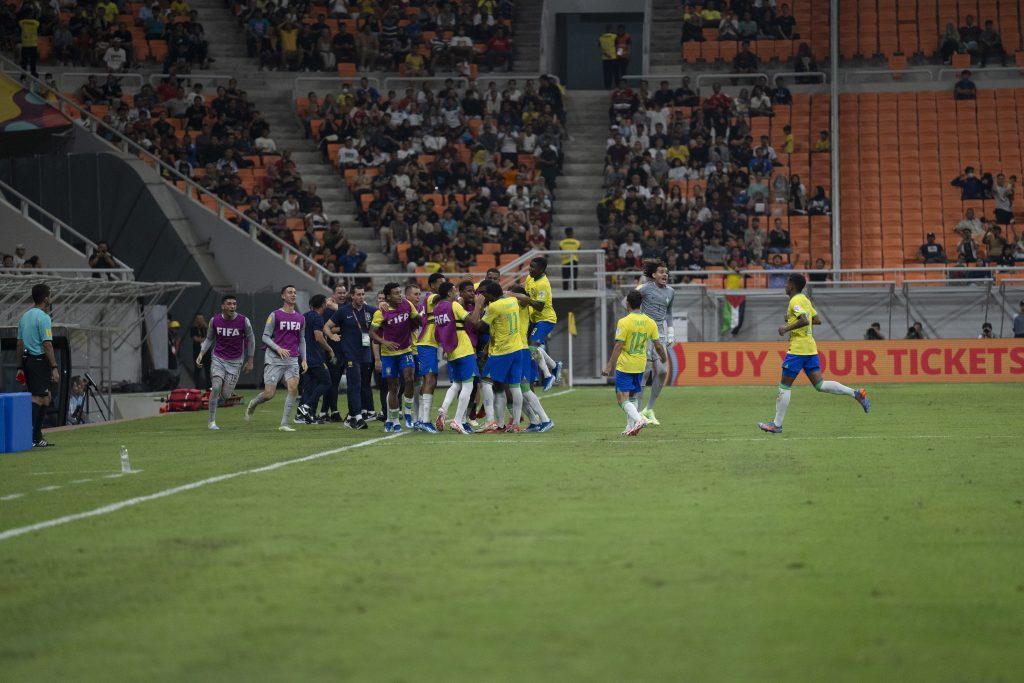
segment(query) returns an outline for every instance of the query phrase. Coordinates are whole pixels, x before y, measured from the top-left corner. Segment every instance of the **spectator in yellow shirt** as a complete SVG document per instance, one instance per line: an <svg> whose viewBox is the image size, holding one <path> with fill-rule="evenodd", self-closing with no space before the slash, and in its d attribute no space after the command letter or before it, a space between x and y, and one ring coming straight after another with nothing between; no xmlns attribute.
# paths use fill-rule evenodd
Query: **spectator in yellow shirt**
<svg viewBox="0 0 1024 683"><path fill-rule="evenodd" d="M830 134L828 130L823 130L819 132L819 137L815 144L814 152L831 152L831 145Z"/></svg>
<svg viewBox="0 0 1024 683"><path fill-rule="evenodd" d="M674 138L672 146L670 146L666 152L666 160L670 165L674 159L679 159L684 166L687 165L690 157L690 152L688 147L678 138Z"/></svg>
<svg viewBox="0 0 1024 683"><path fill-rule="evenodd" d="M96 5L97 9L102 10L103 14L103 19L109 24L114 24L119 13L117 5L110 0L105 1L107 2L101 2Z"/></svg>
<svg viewBox="0 0 1024 683"><path fill-rule="evenodd" d="M34 77L38 78L37 66L38 58L38 32L40 23L36 17L36 12L32 9L23 20L18 21L21 32L20 40L21 46L21 56L20 65L22 69L29 70Z"/></svg>
<svg viewBox="0 0 1024 683"><path fill-rule="evenodd" d="M169 7L171 14L183 16L187 16L191 10L190 6L186 0L172 0Z"/></svg>
<svg viewBox="0 0 1024 683"><path fill-rule="evenodd" d="M790 154L794 153L795 146L795 142L791 127L792 126L786 125L783 130L785 136L783 145L782 146L782 152L786 154Z"/></svg>
<svg viewBox="0 0 1024 683"><path fill-rule="evenodd" d="M574 253L566 253L561 256L562 266L562 284L563 290L577 289L578 285L577 281L578 275L579 257ZM575 252L579 250L581 242L574 237L574 229L568 226L565 230L565 238L559 242L559 249L564 252Z"/></svg>
<svg viewBox="0 0 1024 683"><path fill-rule="evenodd" d="M425 61L422 55L417 52L411 52L406 55L404 62L405 68L405 76L414 77L426 76L425 65Z"/></svg>

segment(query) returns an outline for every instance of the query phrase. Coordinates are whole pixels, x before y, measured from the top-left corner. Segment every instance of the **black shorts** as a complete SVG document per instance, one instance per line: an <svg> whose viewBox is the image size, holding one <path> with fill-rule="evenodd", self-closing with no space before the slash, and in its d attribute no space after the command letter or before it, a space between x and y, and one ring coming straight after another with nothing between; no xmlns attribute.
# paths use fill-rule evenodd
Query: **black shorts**
<svg viewBox="0 0 1024 683"><path fill-rule="evenodd" d="M1012 211L1010 211L999 209L995 209L994 214L996 224L1003 225L1011 224L1014 220L1014 215Z"/></svg>
<svg viewBox="0 0 1024 683"><path fill-rule="evenodd" d="M51 370L48 359L45 355L41 356L35 356L27 354L23 356L23 363L27 387L29 392L34 396L50 396L51 392Z"/></svg>

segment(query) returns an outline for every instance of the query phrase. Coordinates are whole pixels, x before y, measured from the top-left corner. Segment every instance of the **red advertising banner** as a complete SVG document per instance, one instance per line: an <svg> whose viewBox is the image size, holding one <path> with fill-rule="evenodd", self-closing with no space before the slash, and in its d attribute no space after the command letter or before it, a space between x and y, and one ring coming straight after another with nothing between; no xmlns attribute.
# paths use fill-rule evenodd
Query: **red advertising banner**
<svg viewBox="0 0 1024 683"><path fill-rule="evenodd" d="M825 378L860 383L943 382L1024 382L1024 339L956 339L952 340L918 340L818 342L819 357ZM671 384L680 386L777 384L781 375L781 363L786 354L788 342L675 343L669 350L670 365L669 374Z"/></svg>

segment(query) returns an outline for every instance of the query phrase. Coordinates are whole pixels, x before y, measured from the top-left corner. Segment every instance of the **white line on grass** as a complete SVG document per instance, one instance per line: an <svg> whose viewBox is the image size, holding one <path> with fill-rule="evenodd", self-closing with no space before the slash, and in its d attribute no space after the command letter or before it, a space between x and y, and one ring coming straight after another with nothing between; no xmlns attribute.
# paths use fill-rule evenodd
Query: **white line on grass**
<svg viewBox="0 0 1024 683"><path fill-rule="evenodd" d="M20 493L7 494L9 495L0 496L0 501L7 501L16 499L20 498L24 496L24 494Z"/></svg>
<svg viewBox="0 0 1024 683"><path fill-rule="evenodd" d="M9 529L0 533L0 541L6 540L40 530L61 525L80 520L109 514L125 508L192 490L245 475L269 472L289 465L307 462L401 436L401 433L371 439L346 446L293 459L273 463L261 467L220 475L178 486L151 494L114 503L84 512L69 515L21 527ZM17 497L22 494L11 494Z"/></svg>
<svg viewBox="0 0 1024 683"><path fill-rule="evenodd" d="M41 492L52 491L57 490L62 487L58 485L50 485L46 486L35 489Z"/></svg>
<svg viewBox="0 0 1024 683"><path fill-rule="evenodd" d="M576 388L570 388L563 391L560 391L553 394L541 394L537 397L541 400L552 398L560 396L574 392Z"/></svg>

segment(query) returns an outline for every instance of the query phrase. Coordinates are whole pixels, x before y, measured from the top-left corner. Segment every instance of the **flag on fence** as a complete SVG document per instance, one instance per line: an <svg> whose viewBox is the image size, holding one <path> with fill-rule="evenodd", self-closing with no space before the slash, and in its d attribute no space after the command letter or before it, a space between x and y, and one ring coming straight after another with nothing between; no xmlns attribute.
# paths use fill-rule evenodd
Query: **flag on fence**
<svg viewBox="0 0 1024 683"><path fill-rule="evenodd" d="M573 312L569 312L567 320L568 331L570 335L575 336L577 335L577 329L576 324L575 317Z"/></svg>
<svg viewBox="0 0 1024 683"><path fill-rule="evenodd" d="M745 296L725 296L723 302L722 321L721 330L722 334L730 333L733 335L737 335L743 322L743 318L745 305Z"/></svg>

